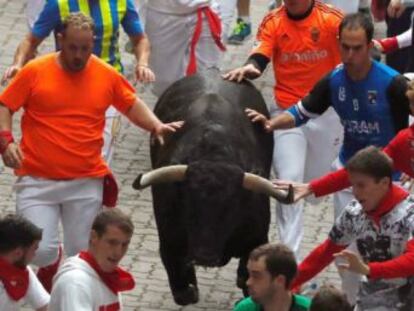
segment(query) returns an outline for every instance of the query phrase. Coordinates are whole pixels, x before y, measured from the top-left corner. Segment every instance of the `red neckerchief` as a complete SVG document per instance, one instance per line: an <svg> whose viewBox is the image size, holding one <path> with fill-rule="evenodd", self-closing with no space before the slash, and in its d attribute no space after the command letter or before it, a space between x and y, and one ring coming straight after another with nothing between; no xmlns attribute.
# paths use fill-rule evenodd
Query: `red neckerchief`
<svg viewBox="0 0 414 311"><path fill-rule="evenodd" d="M9 263L0 257L0 278L8 295L12 300L17 301L21 299L25 296L28 289L29 283L29 272L27 268L21 268Z"/></svg>
<svg viewBox="0 0 414 311"><path fill-rule="evenodd" d="M105 272L101 269L93 256L89 252L85 251L81 251L79 254L79 258L80 258L87 262L95 271L99 276L103 283L116 295L120 292L124 291L131 290L135 287L135 282L132 275L128 272L118 267L117 267L115 271L111 272Z"/></svg>
<svg viewBox="0 0 414 311"><path fill-rule="evenodd" d="M190 47L190 54L189 61L186 72L187 76L195 74L197 71L196 46L200 38L202 32L202 28L203 14L206 16L209 28L213 39L215 43L221 51L227 50L221 40L221 35L222 31L220 18L216 13L212 11L210 7L202 7L197 10L197 21L194 32L191 42Z"/></svg>
<svg viewBox="0 0 414 311"><path fill-rule="evenodd" d="M384 199L380 202L379 207L373 210L365 213L374 221L375 225L379 225L381 217L389 212L399 203L407 197L409 193L400 187L393 184L385 196Z"/></svg>

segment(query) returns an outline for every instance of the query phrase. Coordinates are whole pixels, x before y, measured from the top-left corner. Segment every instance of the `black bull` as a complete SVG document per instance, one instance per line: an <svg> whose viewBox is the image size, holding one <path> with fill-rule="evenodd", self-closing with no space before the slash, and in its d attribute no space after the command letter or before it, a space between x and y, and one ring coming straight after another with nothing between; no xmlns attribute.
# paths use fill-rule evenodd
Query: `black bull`
<svg viewBox="0 0 414 311"><path fill-rule="evenodd" d="M268 180L272 160L273 142L272 134L265 133L261 126L250 122L244 112L245 108L252 108L268 116L268 112L263 98L258 90L249 82L238 84L222 80L217 71L209 71L202 75L196 75L185 78L173 84L161 97L155 107L155 113L164 123L183 119L185 123L182 129L166 138L164 147L157 144L151 146L151 158L154 171L138 176L133 185L136 190L152 184L153 203L160 243L160 254L168 275L170 287L176 303L182 305L198 302L198 291L194 265L211 267L225 265L233 257L240 258L237 276L237 284L245 291L245 285L248 275L246 267L248 255L252 249L267 242L270 217L269 195L286 202L292 200L292 192L287 196L284 192L276 191Z"/></svg>

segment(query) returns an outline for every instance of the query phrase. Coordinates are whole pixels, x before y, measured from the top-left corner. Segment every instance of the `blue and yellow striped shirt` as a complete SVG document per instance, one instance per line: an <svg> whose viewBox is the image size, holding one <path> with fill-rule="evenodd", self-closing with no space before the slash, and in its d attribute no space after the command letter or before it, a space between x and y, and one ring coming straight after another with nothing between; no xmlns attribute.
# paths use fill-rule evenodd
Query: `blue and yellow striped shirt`
<svg viewBox="0 0 414 311"><path fill-rule="evenodd" d="M139 17L136 9L133 0L48 0L34 25L32 32L35 37L41 38L45 38L54 30L59 32L62 27L62 21L72 12L76 12L80 11L92 17L95 23L96 29L96 35L93 53L116 68L121 73L123 69L121 62L119 48L119 29L121 24L127 34L133 36L142 34L143 31Z"/></svg>

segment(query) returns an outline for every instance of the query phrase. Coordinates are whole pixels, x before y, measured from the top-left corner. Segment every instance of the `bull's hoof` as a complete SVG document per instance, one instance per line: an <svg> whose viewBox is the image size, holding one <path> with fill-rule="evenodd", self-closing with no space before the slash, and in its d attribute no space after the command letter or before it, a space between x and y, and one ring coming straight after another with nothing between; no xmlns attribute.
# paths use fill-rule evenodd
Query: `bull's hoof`
<svg viewBox="0 0 414 311"><path fill-rule="evenodd" d="M199 299L199 293L198 289L195 285L191 284L190 283L189 287L183 290L173 292L173 296L176 304L184 306L186 305L193 304L197 303Z"/></svg>

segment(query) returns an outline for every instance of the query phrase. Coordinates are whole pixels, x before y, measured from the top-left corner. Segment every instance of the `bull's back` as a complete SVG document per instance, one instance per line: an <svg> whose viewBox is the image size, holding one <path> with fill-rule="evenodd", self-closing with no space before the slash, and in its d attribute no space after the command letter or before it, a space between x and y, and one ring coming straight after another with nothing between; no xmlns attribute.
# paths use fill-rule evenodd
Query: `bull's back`
<svg viewBox="0 0 414 311"><path fill-rule="evenodd" d="M151 146L151 154L154 167L178 163L187 164L188 153L195 153L187 149L202 144L204 149L210 149L204 146L211 144L215 150L222 148L219 157L226 157L230 158L244 169L266 176L270 168L273 146L273 138L271 134L267 134L260 125L252 124L244 112L246 108L251 108L269 116L265 102L260 92L249 82L236 83L223 80L218 70L210 70L203 73L181 79L169 87L156 104L154 111L161 121L168 122L179 120L185 121L184 127L177 133L167 138L165 147Z"/></svg>

